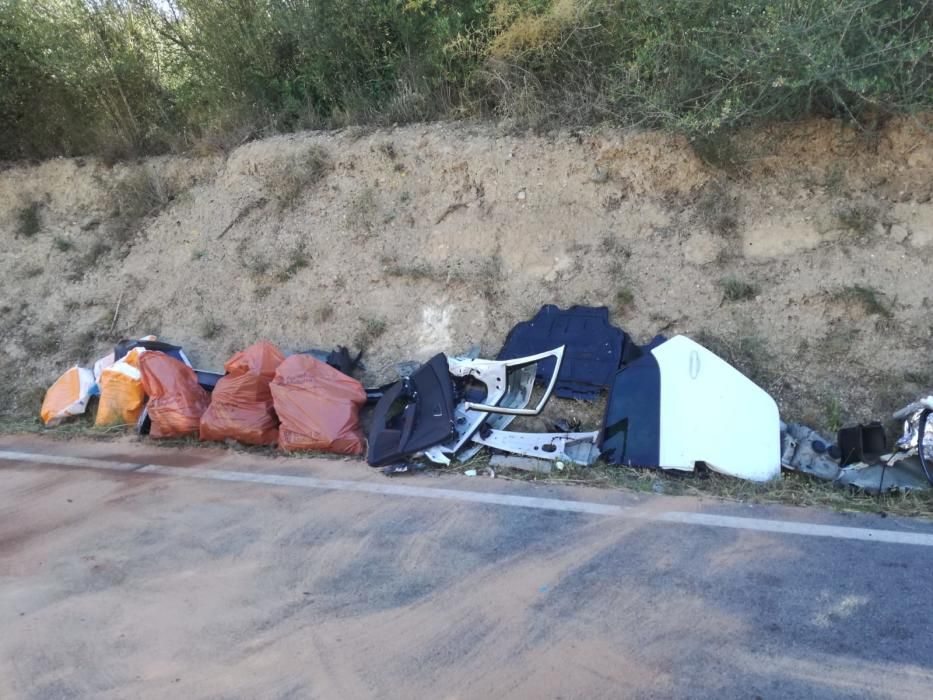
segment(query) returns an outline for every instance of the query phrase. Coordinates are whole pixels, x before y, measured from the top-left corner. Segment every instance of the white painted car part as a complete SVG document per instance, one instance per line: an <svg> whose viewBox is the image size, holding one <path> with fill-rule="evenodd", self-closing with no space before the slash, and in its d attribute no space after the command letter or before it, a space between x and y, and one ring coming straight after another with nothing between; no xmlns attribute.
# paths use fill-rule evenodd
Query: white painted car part
<svg viewBox="0 0 933 700"><path fill-rule="evenodd" d="M533 433L492 430L483 430L482 434L478 433L473 436L473 442L498 450L524 456L555 461L567 461L586 466L593 464L599 457L598 439L599 431L568 433Z"/></svg>
<svg viewBox="0 0 933 700"><path fill-rule="evenodd" d="M461 450L485 421L492 420L498 428L505 428L517 415L537 415L543 410L554 388L562 362L564 350L563 346L553 350L526 357L501 361L458 357L448 358L449 373L459 379L474 379L485 385L486 395L483 403L464 401L455 406L453 419L455 435L448 441L425 450L424 454L432 462L445 465L450 464L450 457ZM538 361L554 358L554 369L547 388L537 406L531 409L526 408L532 394Z"/></svg>
<svg viewBox="0 0 933 700"><path fill-rule="evenodd" d="M675 336L652 350L660 369L660 431L659 464L663 468L691 471L700 460L717 472L744 479L761 482L777 478L781 469L780 424L778 407L770 395L718 356L685 336Z"/></svg>

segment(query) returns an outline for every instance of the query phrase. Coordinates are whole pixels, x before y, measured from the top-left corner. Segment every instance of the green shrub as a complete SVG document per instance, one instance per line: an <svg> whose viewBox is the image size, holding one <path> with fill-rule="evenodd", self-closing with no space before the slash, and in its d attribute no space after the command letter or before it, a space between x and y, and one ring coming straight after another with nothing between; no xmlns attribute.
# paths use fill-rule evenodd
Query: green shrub
<svg viewBox="0 0 933 700"><path fill-rule="evenodd" d="M581 124L601 121L673 128L688 133L710 159L731 161L727 141L715 138L725 129L756 121L834 115L869 127L885 116L933 107L933 6L925 0L433 0L357 0L350 11L346 0L49 0L0 0L0 159L93 153L112 159L185 147L229 133L255 135L324 125L406 122L448 115L498 115L532 126Z"/></svg>
<svg viewBox="0 0 933 700"><path fill-rule="evenodd" d="M21 208L17 214L17 225L16 229L17 235L28 238L35 236L41 229L41 220L40 211L41 205L38 201L33 201Z"/></svg>

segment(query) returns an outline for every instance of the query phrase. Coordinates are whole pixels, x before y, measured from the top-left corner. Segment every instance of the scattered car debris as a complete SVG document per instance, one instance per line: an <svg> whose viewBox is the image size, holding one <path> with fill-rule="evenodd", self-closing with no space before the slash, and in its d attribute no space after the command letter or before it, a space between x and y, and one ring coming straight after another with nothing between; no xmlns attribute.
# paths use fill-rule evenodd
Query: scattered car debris
<svg viewBox="0 0 933 700"><path fill-rule="evenodd" d="M895 412L892 417L896 420L904 420L904 431L901 437L897 440L896 445L899 450L908 451L918 449L922 439L924 448L923 453L933 455L933 422L927 418L933 409L933 396L927 396Z"/></svg>
<svg viewBox="0 0 933 700"><path fill-rule="evenodd" d="M546 460L529 457L495 454L490 459L490 464L492 467L514 469L541 474L550 474L555 465L551 462Z"/></svg>
<svg viewBox="0 0 933 700"><path fill-rule="evenodd" d="M887 460L870 464L856 463L841 469L839 475L835 480L836 485L856 487L869 493L876 494L892 491L910 492L930 489L930 482L925 474L918 455L899 454L889 455Z"/></svg>
<svg viewBox="0 0 933 700"><path fill-rule="evenodd" d="M113 355L116 358L123 358L132 350L136 348L142 348L148 351L156 351L161 352L182 362L190 367L191 365L181 346L179 346L160 341L154 336L150 335L137 339L124 339L116 344Z"/></svg>
<svg viewBox="0 0 933 700"><path fill-rule="evenodd" d="M452 380L448 371L447 357L442 352L432 358L420 368L388 389L375 406L369 436L369 450L367 461L372 466L382 466L396 462L446 440L453 434L454 392Z"/></svg>
<svg viewBox="0 0 933 700"><path fill-rule="evenodd" d="M528 457L546 460L570 462L584 466L592 465L599 457L600 451L598 445L599 431L572 433L529 433L493 430L486 430L473 437L474 442L494 449Z"/></svg>
<svg viewBox="0 0 933 700"><path fill-rule="evenodd" d="M301 354L307 354L325 363L346 375L351 376L358 368L362 368L362 362L363 350L361 350L354 356L351 355L349 349L344 346L337 346L334 350L330 351L318 349L313 349L301 352Z"/></svg>
<svg viewBox="0 0 933 700"><path fill-rule="evenodd" d="M614 380L605 416L602 449L605 458L613 464L693 471L699 461L715 471L751 481L767 481L779 476L781 465L780 422L778 408L772 397L722 359L685 336L675 336L620 370Z"/></svg>
<svg viewBox="0 0 933 700"><path fill-rule="evenodd" d="M558 375L555 393L558 397L594 400L610 383L614 374L620 366L640 356L641 351L626 333L610 324L608 308L576 306L563 310L553 305L543 305L532 320L517 324L509 333L497 358L501 361L536 354L560 346L565 346L564 360ZM543 382L549 379L553 371L553 362L543 361L537 367L537 381Z"/></svg>
<svg viewBox="0 0 933 700"><path fill-rule="evenodd" d="M783 468L807 474L825 480L835 480L840 473L840 451L838 446L828 438L803 425L782 423L781 434L781 464Z"/></svg>
<svg viewBox="0 0 933 700"><path fill-rule="evenodd" d="M843 467L858 462L875 462L887 451L887 442L884 429L880 422L873 422L866 425L860 424L856 426L843 428L838 431L837 440L841 456L840 462Z"/></svg>
<svg viewBox="0 0 933 700"><path fill-rule="evenodd" d="M265 340L231 356L222 373L194 369L182 348L151 336L122 340L90 369L74 366L47 390L39 416L48 427L85 411L92 396L100 395L95 425L136 424L138 432L157 438L197 434L203 440L231 440L250 445L278 445L284 450L321 450L356 456L366 450L358 415L364 405L374 402L366 460L389 476L425 469L428 462L446 465L457 459L463 465L483 449L491 450L490 467L465 469L464 474L496 477L495 467L549 474L570 464L589 466L601 458L610 464L694 472L698 465L738 478L765 482L778 476L782 468L873 493L927 489L933 486L933 396L924 397L893 414L905 427L891 455L881 422L845 427L832 439L804 425L782 423L773 398L721 358L685 336L658 337L638 347L624 331L611 325L606 307L573 306L566 310L547 304L530 320L514 326L496 360L481 359L478 346L457 357L439 353L423 364L407 362L396 365L400 380L368 390L350 375L362 368L361 357L338 345L333 351L313 349L288 356ZM554 432L522 432L509 429L518 416L539 416L553 395L593 400L605 386L611 388L600 430L582 431L579 421L564 418L545 422ZM532 407L536 383L545 387Z"/></svg>
<svg viewBox="0 0 933 700"><path fill-rule="evenodd" d="M448 359L448 371L454 380L457 393L463 399L454 407L453 434L450 439L425 450L426 457L436 463L446 465L450 463L450 457L456 454L477 432L488 419L490 413L501 417L494 421L497 427L504 428L518 415L538 415L543 409L554 390L565 349L561 347L531 356L504 360L488 360L457 357ZM536 370L539 362L551 360L555 363L543 396L535 408L527 408L533 392Z"/></svg>

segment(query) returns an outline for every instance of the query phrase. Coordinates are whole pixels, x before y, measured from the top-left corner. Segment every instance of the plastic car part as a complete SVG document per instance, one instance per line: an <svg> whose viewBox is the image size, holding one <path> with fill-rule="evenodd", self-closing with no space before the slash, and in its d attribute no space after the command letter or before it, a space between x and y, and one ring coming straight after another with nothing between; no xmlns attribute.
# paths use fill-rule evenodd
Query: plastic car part
<svg viewBox="0 0 933 700"><path fill-rule="evenodd" d="M660 368L653 352L636 360L617 373L613 382L606 408L601 448L605 458L609 463L617 465L655 467L660 464L660 415L661 381Z"/></svg>
<svg viewBox="0 0 933 700"><path fill-rule="evenodd" d="M837 440L841 456L841 465L846 466L859 462L870 462L877 461L887 450L887 442L883 426L880 422L876 421L865 425L861 424L856 426L843 428L838 431Z"/></svg>
<svg viewBox="0 0 933 700"><path fill-rule="evenodd" d="M464 358L448 358L449 373L459 384L464 395L469 396L469 381L478 382L484 393L482 401L471 401L466 398L458 403L454 410L454 432L450 439L425 450L425 456L433 462L445 465L450 464L450 457L460 451L491 415L538 415L547 403L554 388L563 358L564 348L560 347L534 355L502 361ZM543 360L553 361L554 365L547 388L537 406L533 408L526 408L533 391L533 376L529 367L534 367ZM499 426L508 425L507 421L496 421Z"/></svg>
<svg viewBox="0 0 933 700"><path fill-rule="evenodd" d="M529 365L515 370L514 381L510 380L506 395L500 402L500 406L518 408L527 406L533 393L536 374L536 365ZM512 423L517 416L513 414L499 413L489 414L481 428L485 429L504 430ZM472 443L463 447L457 454L458 460L462 462L466 462L473 458L482 448L481 444Z"/></svg>
<svg viewBox="0 0 933 700"><path fill-rule="evenodd" d="M798 424L782 424L781 436L782 455L781 456L782 468L797 471L826 480L833 480L839 475L840 469L839 461L840 451L837 445L829 439L808 427Z"/></svg>
<svg viewBox="0 0 933 700"><path fill-rule="evenodd" d="M181 347L179 346L156 340L151 340L144 338L139 339L124 339L118 342L114 349L114 356L115 360L119 360L125 356L130 350L139 347L149 350L162 352L178 360L191 367L191 364Z"/></svg>
<svg viewBox="0 0 933 700"><path fill-rule="evenodd" d="M498 450L524 456L557 461L565 461L586 466L593 464L599 456L599 449L597 445L600 431L569 433L527 433L484 429L478 434L473 436L473 442Z"/></svg>
<svg viewBox="0 0 933 700"><path fill-rule="evenodd" d="M611 463L691 471L699 461L720 473L755 481L767 481L780 475L781 458L779 413L774 400L763 390L719 357L688 338L677 336L650 350L651 359L647 356L620 370L615 379L604 422L603 453Z"/></svg>
<svg viewBox="0 0 933 700"><path fill-rule="evenodd" d="M448 358L443 354L437 354L413 373L387 389L374 408L369 437L369 450L367 461L372 466L382 466L396 462L448 439L453 434L454 408L454 388L448 369Z"/></svg>
<svg viewBox="0 0 933 700"><path fill-rule="evenodd" d="M498 356L499 361L533 354L563 344L566 348L564 362L559 372L555 393L560 397L594 400L603 388L608 386L619 367L641 355L641 351L623 330L610 325L608 308L576 306L563 310L553 305L544 305L531 321L521 322L512 328ZM537 375L538 381L545 382L553 371L552 362L543 362L538 365Z"/></svg>
<svg viewBox="0 0 933 700"><path fill-rule="evenodd" d="M199 385L207 391L212 392L218 381L225 375L222 373L206 370L194 369Z"/></svg>

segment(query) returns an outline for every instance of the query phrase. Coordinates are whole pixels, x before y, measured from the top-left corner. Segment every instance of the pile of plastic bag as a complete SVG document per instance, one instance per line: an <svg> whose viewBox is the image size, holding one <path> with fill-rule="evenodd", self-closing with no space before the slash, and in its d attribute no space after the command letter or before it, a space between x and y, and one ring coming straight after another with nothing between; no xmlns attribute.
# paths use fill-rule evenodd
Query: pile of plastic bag
<svg viewBox="0 0 933 700"><path fill-rule="evenodd" d="M200 384L198 374L179 347L160 342L152 335L136 341L122 341L111 353L97 361L92 369L75 366L66 371L47 391L39 417L49 427L86 411L92 397L99 396L95 426L146 426L151 438L175 438L195 436L204 441L233 440L243 444L262 446L278 445L285 451L312 450L354 455L365 452L365 441L359 425L359 411L368 396L359 381L310 354L286 355L269 341L261 341L233 355L224 365L225 373L213 386Z"/></svg>

